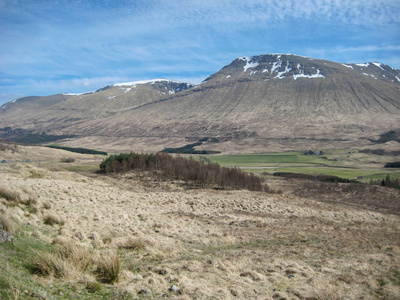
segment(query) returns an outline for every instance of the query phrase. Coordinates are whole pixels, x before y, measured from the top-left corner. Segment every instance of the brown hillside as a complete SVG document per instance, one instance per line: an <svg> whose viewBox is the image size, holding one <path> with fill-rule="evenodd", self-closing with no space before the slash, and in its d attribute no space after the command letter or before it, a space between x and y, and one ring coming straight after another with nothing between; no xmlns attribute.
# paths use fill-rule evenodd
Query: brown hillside
<svg viewBox="0 0 400 300"><path fill-rule="evenodd" d="M163 94L150 83L126 92L129 88L117 86L95 93L71 98L40 110L23 121L10 110L3 114L3 124L43 130L57 134L79 135L79 143L88 143L88 137L114 144L117 139L124 138L142 142L150 148L159 149L168 142L185 143L184 138L215 137L224 142L238 145L244 141L250 151L254 146L266 147L272 143L281 148L289 146L287 141L292 141L292 147L296 147L296 142L324 144L340 143L340 145L367 145L369 138L377 138L380 134L397 128L400 120L400 92L399 71L378 63L360 64L344 64L284 54L239 58L208 78L199 86L169 95ZM222 149L224 145L220 144L213 146Z"/></svg>

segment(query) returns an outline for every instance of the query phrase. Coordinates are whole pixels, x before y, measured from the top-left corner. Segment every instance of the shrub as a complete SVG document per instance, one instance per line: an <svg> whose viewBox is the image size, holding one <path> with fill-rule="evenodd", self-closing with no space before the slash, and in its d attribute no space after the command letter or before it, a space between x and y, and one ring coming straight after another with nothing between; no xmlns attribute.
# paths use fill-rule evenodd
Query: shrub
<svg viewBox="0 0 400 300"><path fill-rule="evenodd" d="M103 255L99 260L97 264L97 269L96 273L98 274L99 280L105 283L113 284L117 282L118 282L119 278L120 270L121 266L120 259L117 253L112 253L108 255Z"/></svg>

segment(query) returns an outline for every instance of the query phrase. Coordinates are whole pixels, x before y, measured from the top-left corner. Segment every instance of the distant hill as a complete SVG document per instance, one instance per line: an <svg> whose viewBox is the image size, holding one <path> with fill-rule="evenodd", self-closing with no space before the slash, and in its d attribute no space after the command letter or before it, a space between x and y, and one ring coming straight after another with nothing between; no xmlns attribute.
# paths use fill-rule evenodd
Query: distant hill
<svg viewBox="0 0 400 300"><path fill-rule="evenodd" d="M201 146L205 148L212 146L212 150L229 151L236 149L247 151L260 151L273 148L288 149L309 146L330 147L364 145L378 139L380 135L400 127L400 71L379 63L345 64L287 54L270 54L237 58L198 86L167 80L157 80L117 84L103 88L93 93L81 95L57 95L46 97L23 98L4 105L0 114L0 127L22 128L54 135L61 134L75 136L69 143L73 146L85 146L102 145L106 150L123 144L123 139L128 144L134 142L146 149L162 150L165 146L179 147L205 137L215 138L220 142Z"/></svg>

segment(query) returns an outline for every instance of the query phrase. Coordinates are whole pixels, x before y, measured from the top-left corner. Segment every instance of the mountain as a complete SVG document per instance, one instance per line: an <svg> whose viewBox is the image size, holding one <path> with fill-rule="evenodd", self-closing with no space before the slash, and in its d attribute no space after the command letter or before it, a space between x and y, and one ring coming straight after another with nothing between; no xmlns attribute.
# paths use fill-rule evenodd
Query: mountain
<svg viewBox="0 0 400 300"><path fill-rule="evenodd" d="M12 106L7 103L1 114L0 127L9 126L53 134L76 135L70 144L85 145L89 143L110 148L123 145L125 140L127 145L136 144L143 148L160 150L167 145L181 146L188 142L207 137L217 138L221 143L206 146L225 151L237 149L244 151L261 151L267 149L291 149L309 147L326 147L363 146L386 132L400 129L400 71L380 63L346 64L286 54L270 54L237 58L197 86L164 80L119 84L115 84L90 94L73 96L67 95L54 97L53 102L44 99L18 100Z"/></svg>

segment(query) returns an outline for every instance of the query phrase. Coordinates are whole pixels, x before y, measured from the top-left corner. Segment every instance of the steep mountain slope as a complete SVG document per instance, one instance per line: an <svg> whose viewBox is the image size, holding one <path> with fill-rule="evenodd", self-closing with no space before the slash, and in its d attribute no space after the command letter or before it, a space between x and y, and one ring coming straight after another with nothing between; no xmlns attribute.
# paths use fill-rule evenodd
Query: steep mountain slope
<svg viewBox="0 0 400 300"><path fill-rule="evenodd" d="M45 128L55 134L73 134L83 136L163 138L159 145L167 140L175 139L180 143L184 142L184 138L215 137L220 140L252 147L255 145L266 146L276 139L285 144L292 140L323 141L327 143L350 142L354 145L364 143L370 138L376 138L384 132L398 128L400 123L400 71L378 63L354 64L344 64L292 55L278 54L238 58L205 80L202 84L188 89L178 86L174 89L163 85L148 84L140 85L143 89L137 90L125 85L114 85L97 93L69 98L52 106L43 108L40 120L37 116L24 124L29 127L29 122L34 123L36 127ZM173 93L180 88L180 93Z"/></svg>
<svg viewBox="0 0 400 300"><path fill-rule="evenodd" d="M153 79L155 80L120 83L102 88L95 92L79 94L63 94L44 97L29 97L18 99L1 107L2 112L0 124L13 127L21 127L25 129L31 129L52 132L58 134L60 129L68 131L67 127L74 124L115 114L125 110L137 107L143 104L155 101L176 93L193 86L191 84L162 79Z"/></svg>
<svg viewBox="0 0 400 300"><path fill-rule="evenodd" d="M250 58L239 58L205 80L203 84L162 101L151 103L109 118L103 119L101 123L91 122L85 127L77 128L83 134L90 128L95 132L111 134L110 128L115 134L125 135L127 127L133 135L183 136L244 137L260 137L287 138L304 137L344 139L348 138L367 137L388 129L395 125L400 115L400 84L397 79L399 72L381 64L355 65L345 65L321 60L317 60L290 55L264 55ZM109 129L103 124L113 124Z"/></svg>

